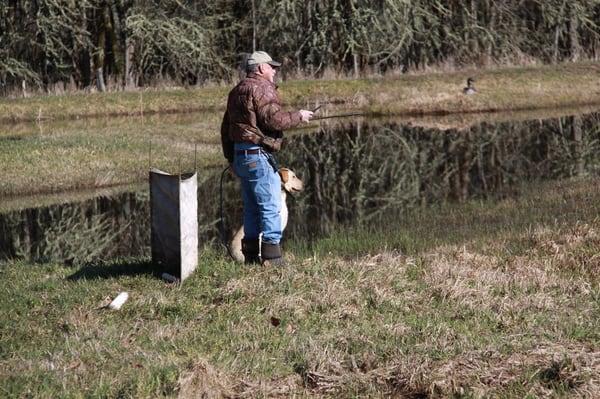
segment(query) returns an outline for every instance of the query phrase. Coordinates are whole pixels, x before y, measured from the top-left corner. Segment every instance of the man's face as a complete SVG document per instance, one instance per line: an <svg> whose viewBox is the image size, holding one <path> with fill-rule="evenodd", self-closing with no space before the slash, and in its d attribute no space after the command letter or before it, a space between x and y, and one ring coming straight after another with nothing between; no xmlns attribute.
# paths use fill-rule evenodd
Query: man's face
<svg viewBox="0 0 600 399"><path fill-rule="evenodd" d="M276 68L273 67L269 64L265 63L260 65L261 72L263 77L271 82L274 82L274 77L276 73Z"/></svg>

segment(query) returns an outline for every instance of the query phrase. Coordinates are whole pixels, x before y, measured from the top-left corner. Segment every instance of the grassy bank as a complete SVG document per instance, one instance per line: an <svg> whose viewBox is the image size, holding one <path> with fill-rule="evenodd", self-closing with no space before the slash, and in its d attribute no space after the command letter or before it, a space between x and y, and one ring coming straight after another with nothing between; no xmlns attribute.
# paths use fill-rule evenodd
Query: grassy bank
<svg viewBox="0 0 600 399"><path fill-rule="evenodd" d="M400 75L355 79L287 81L281 84L282 95L288 104L295 106L312 106L318 103L329 103L335 108L351 109L370 114L391 114L410 115L500 111L547 108L600 104L600 69L596 63L571 63L551 66L511 67L492 69ZM190 112L194 111L213 112L224 108L229 85L189 89L147 90L143 91L42 96L11 100L0 100L0 121L34 121L64 119L74 119L86 117ZM475 77L478 94L474 96L463 96L462 89L468 76Z"/></svg>
<svg viewBox="0 0 600 399"><path fill-rule="evenodd" d="M379 234L339 232L308 247L303 243L287 243L294 256L286 269L249 268L230 263L211 250L202 253L199 270L181 286L168 285L153 276L151 268L141 260L123 260L76 269L60 265L34 265L18 262L1 266L0 351L0 391L6 396L58 396L183 397L323 395L337 397L404 395L411 397L538 397L542 396L597 397L600 393L600 306L600 212L599 179L589 178L522 187L522 195L498 201L477 201L411 212ZM130 299L119 313L100 308L120 291L129 291Z"/></svg>
<svg viewBox="0 0 600 399"><path fill-rule="evenodd" d="M4 177L0 183L0 196L7 197L58 192L69 190L105 187L146 181L149 165L174 173L193 170L194 164L201 169L223 165L223 159L217 131L207 128L207 124L216 124L215 114L187 115L172 115L143 118L101 118L89 120L57 121L39 125L23 124L12 126L0 126L0 162L3 166Z"/></svg>

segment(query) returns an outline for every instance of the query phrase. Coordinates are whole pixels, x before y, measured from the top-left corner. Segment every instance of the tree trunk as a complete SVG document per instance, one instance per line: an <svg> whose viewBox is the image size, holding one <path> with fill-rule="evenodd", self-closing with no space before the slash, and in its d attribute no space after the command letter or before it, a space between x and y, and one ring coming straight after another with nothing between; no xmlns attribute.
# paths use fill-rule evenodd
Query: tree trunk
<svg viewBox="0 0 600 399"><path fill-rule="evenodd" d="M575 62L579 60L581 51L581 47L580 43L578 30L579 24L579 20L577 15L575 15L572 4L569 8L569 36L570 48L571 60Z"/></svg>
<svg viewBox="0 0 600 399"><path fill-rule="evenodd" d="M97 90L100 92L105 92L106 90L103 74L103 68L101 67L96 69L96 82Z"/></svg>
<svg viewBox="0 0 600 399"><path fill-rule="evenodd" d="M496 12L496 6L494 2L488 2L488 6L490 14L488 29L490 33L495 31L497 13ZM493 57L494 43L493 39L488 38L486 51L487 57L486 64L491 64Z"/></svg>
<svg viewBox="0 0 600 399"><path fill-rule="evenodd" d="M559 47L560 27L556 25L555 30L555 34L553 48L553 63L557 65L559 58Z"/></svg>
<svg viewBox="0 0 600 399"><path fill-rule="evenodd" d="M585 171L585 159L583 155L583 137L582 120L581 116L574 116L570 118L571 120L571 128L572 146L571 150L573 159L575 164L574 172L576 176L582 176Z"/></svg>
<svg viewBox="0 0 600 399"><path fill-rule="evenodd" d="M103 7L97 10L96 18L94 22L97 24L96 51L94 58L94 65L96 77L96 86L99 91L105 91L104 77L103 74L105 57L106 38L107 34L106 30L105 11Z"/></svg>
<svg viewBox="0 0 600 399"><path fill-rule="evenodd" d="M133 43L130 39L126 39L125 54L125 87L130 88L135 87L135 81L132 66L132 61L134 54L134 47Z"/></svg>
<svg viewBox="0 0 600 399"><path fill-rule="evenodd" d="M475 0L471 0L470 9L470 19L469 23L470 27L469 29L470 39L470 48L472 57L478 55L479 50L478 45L478 41L477 26L478 22L477 9L477 3Z"/></svg>
<svg viewBox="0 0 600 399"><path fill-rule="evenodd" d="M252 0L251 4L252 10L252 29L253 27L252 34L252 49L254 53L256 50L256 28L257 30L256 23L256 13L255 0Z"/></svg>

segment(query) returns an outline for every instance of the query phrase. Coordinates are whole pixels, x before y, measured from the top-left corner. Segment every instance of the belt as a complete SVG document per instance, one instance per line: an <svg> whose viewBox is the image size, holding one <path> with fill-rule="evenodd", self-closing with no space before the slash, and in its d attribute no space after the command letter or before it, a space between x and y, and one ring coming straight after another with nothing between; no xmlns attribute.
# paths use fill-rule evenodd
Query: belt
<svg viewBox="0 0 600 399"><path fill-rule="evenodd" d="M241 155L247 155L258 154L263 150L259 148L257 149L238 150L237 149L236 154Z"/></svg>

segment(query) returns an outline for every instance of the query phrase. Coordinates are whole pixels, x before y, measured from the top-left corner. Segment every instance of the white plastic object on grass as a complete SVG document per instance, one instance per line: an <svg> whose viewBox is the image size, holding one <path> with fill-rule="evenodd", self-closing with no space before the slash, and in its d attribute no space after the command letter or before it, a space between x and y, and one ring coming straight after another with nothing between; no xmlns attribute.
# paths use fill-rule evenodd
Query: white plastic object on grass
<svg viewBox="0 0 600 399"><path fill-rule="evenodd" d="M128 297L128 293L126 292L121 292L115 298L108 306L109 309L115 310L119 310L126 301L127 301Z"/></svg>

